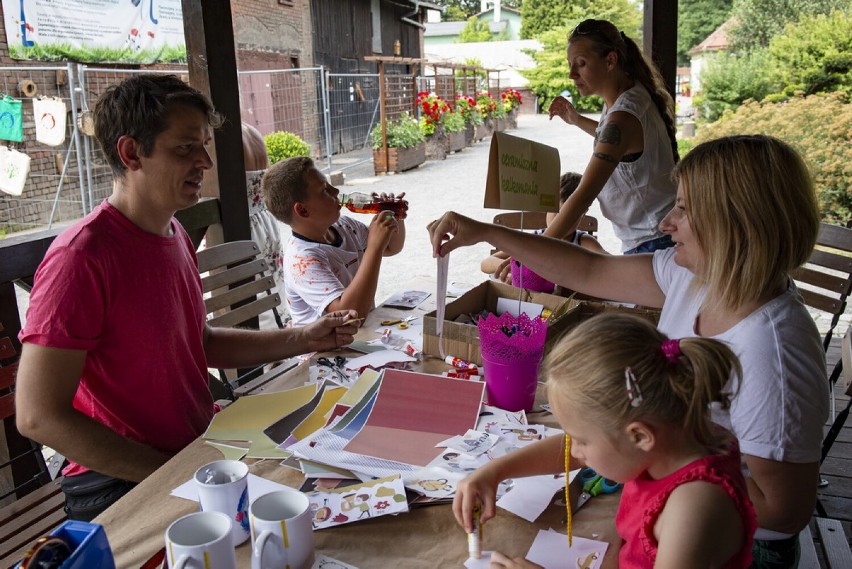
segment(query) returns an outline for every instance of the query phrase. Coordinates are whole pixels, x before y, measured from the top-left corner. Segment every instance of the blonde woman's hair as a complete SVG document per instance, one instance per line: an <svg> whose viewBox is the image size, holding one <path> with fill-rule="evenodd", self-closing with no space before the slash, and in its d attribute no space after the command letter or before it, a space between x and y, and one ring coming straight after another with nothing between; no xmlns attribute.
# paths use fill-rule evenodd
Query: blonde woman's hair
<svg viewBox="0 0 852 569"><path fill-rule="evenodd" d="M243 122L242 125L242 133L245 168L247 172L263 170L269 167L269 161L266 146L263 137L255 127Z"/></svg>
<svg viewBox="0 0 852 569"><path fill-rule="evenodd" d="M722 138L702 143L689 152L674 169L673 174L683 187L690 225L705 256L703 267L699 270L698 277L721 307L734 310L774 292L780 279L807 260L816 242L820 219L817 200L811 176L802 158L791 146L773 137L761 135L742 135Z"/></svg>
<svg viewBox="0 0 852 569"><path fill-rule="evenodd" d="M549 398L582 413L585 419L593 421L605 430L615 432L635 421L652 421L669 425L693 434L698 442L709 449L716 449L729 440L727 436L711 423L709 403L718 402L727 409L731 398L726 388L730 380L741 375L740 363L733 352L719 341L702 338L679 339L677 354L673 361L663 352L662 343L669 339L648 321L636 316L616 313L606 313L591 318L560 339L543 360L542 374L546 381ZM631 370L638 384L641 402L634 406L629 398L625 377L627 367Z"/></svg>

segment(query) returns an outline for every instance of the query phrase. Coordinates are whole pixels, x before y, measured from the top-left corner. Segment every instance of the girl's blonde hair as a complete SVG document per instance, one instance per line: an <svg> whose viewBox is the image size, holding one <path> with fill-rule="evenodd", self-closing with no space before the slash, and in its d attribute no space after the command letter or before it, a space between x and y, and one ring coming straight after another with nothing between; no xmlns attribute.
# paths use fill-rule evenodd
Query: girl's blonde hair
<svg viewBox="0 0 852 569"><path fill-rule="evenodd" d="M242 127L244 158L245 167L246 171L253 171L264 170L269 167L269 161L266 146L263 137L255 127L243 122Z"/></svg>
<svg viewBox="0 0 852 569"><path fill-rule="evenodd" d="M653 421L679 427L694 435L699 443L709 448L717 448L727 440L726 436L711 424L709 403L718 402L725 408L729 407L730 395L725 388L732 376L742 374L739 361L731 350L719 341L702 338L688 338L679 340L677 348L670 357L663 352L663 342L669 339L648 321L635 316L615 313L604 313L582 323L561 339L545 357L541 370L547 381L548 396L581 411L585 418L612 432L620 430L633 421ZM629 396L625 376L627 367L631 370L638 385L641 401L634 406Z"/></svg>
<svg viewBox="0 0 852 569"><path fill-rule="evenodd" d="M774 292L780 279L807 260L815 244L820 222L818 206L811 176L800 155L789 145L773 137L760 135L742 135L722 138L702 143L690 151L674 169L673 174L683 187L690 225L705 256L705 261L697 276L720 306L734 310Z"/></svg>

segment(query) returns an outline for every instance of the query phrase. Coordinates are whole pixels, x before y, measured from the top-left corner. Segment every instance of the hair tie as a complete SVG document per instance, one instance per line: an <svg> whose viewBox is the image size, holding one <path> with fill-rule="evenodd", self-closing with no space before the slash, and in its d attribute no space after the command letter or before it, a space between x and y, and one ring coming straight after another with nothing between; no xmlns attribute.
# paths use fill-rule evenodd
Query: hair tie
<svg viewBox="0 0 852 569"><path fill-rule="evenodd" d="M676 339L672 339L670 340L666 340L661 343L661 349L666 358L671 362L676 363L679 359L682 354L679 345L680 340Z"/></svg>

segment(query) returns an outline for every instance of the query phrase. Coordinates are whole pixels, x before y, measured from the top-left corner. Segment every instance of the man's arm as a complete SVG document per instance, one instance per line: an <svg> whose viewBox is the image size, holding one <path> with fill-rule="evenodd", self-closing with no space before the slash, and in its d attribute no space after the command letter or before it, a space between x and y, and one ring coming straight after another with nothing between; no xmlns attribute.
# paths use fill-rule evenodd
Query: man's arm
<svg viewBox="0 0 852 569"><path fill-rule="evenodd" d="M205 326L204 337L204 348L209 366L220 368L238 368L255 366L309 352L331 350L347 345L353 341L358 328L355 323L351 323L357 316L353 310L333 312L304 327L275 330L254 330Z"/></svg>
<svg viewBox="0 0 852 569"><path fill-rule="evenodd" d="M17 376L16 397L16 425L21 434L55 450L72 460L105 475L136 482L141 481L167 461L171 455L123 437L100 423L76 410L72 403L80 381L86 355L85 351L44 347L24 342Z"/></svg>

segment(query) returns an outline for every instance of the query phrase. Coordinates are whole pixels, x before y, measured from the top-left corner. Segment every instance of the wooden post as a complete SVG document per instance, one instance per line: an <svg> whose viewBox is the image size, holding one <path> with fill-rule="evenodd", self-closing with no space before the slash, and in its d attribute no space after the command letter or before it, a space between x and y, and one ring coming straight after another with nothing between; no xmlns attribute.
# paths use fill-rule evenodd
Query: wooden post
<svg viewBox="0 0 852 569"><path fill-rule="evenodd" d="M385 164L389 166L389 156L387 144L386 117L386 107L385 103L386 91L385 81L384 62L380 60L378 61L379 69L380 91L380 113L382 142L382 151L385 157Z"/></svg>
<svg viewBox="0 0 852 569"><path fill-rule="evenodd" d="M678 9L677 0L645 0L644 5L643 36L644 40L644 52L650 55L661 71L665 84L673 99L675 95L677 56L677 31Z"/></svg>
<svg viewBox="0 0 852 569"><path fill-rule="evenodd" d="M214 132L214 144L215 174L218 181L224 242L251 239L244 165L236 58L230 1L220 0L182 0L183 15L190 81L193 86L208 95L215 104L217 110L225 119L223 126Z"/></svg>

